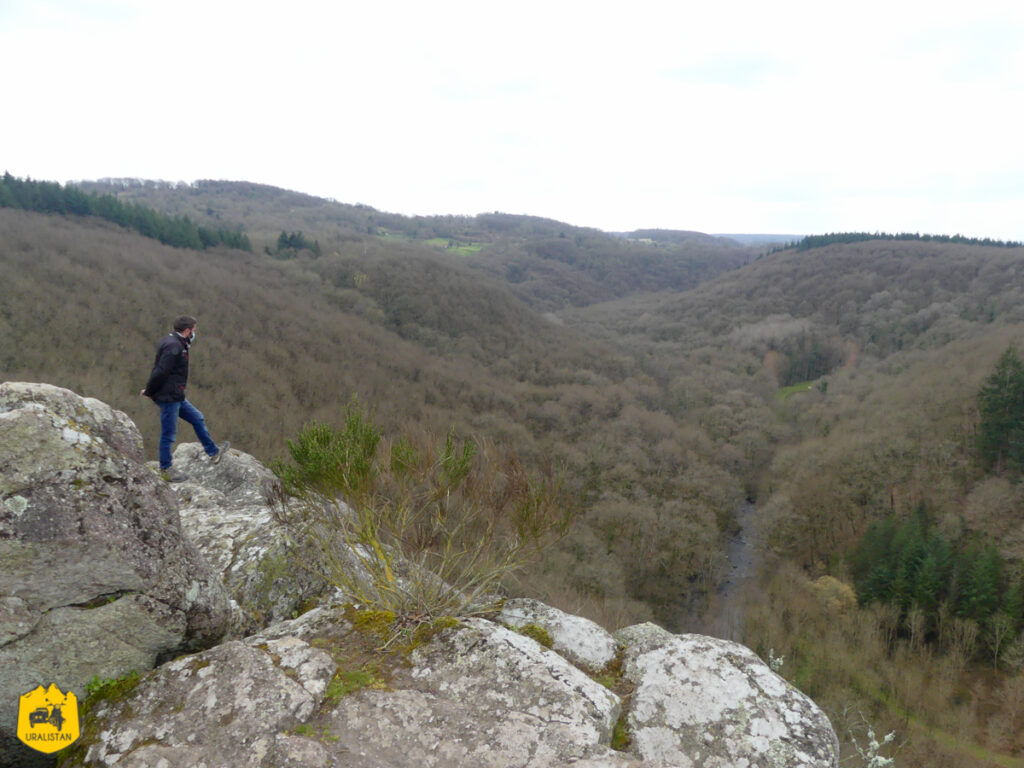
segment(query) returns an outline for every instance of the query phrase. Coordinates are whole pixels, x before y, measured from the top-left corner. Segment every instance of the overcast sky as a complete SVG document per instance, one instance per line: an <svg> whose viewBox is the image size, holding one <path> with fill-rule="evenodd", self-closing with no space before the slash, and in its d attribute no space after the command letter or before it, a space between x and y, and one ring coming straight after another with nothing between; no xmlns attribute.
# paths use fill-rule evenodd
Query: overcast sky
<svg viewBox="0 0 1024 768"><path fill-rule="evenodd" d="M17 176L60 181L120 177L189 181L200 179L247 180L406 214L505 212L537 215L612 231L657 227L719 233L817 233L855 230L906 231L1024 239L1024 2L764 2L489 0L232 1L212 0L0 0L0 66L3 72L0 166Z"/></svg>

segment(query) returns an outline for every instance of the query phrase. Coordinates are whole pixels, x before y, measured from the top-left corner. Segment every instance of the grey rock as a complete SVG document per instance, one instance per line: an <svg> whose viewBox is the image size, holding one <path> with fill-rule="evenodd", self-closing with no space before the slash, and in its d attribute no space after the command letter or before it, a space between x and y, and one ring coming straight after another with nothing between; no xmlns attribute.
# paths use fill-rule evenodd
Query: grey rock
<svg viewBox="0 0 1024 768"><path fill-rule="evenodd" d="M764 768L833 768L838 765L838 739L827 718L811 700L770 669L758 656L740 644L699 635L672 635L651 623L623 629L614 637L626 647L624 675L635 687L627 721L634 751L649 766L686 766L690 768L730 768L743 765Z"/></svg>
<svg viewBox="0 0 1024 768"><path fill-rule="evenodd" d="M663 646L677 636L658 625L651 622L646 622L618 630L614 635L614 639L620 644L632 648L634 652L645 650L651 650Z"/></svg>
<svg viewBox="0 0 1024 768"><path fill-rule="evenodd" d="M367 656L367 641L346 618L343 608L319 608L300 618L272 626L265 632L166 664L150 674L123 700L99 705L89 726L90 739L67 766L135 766L164 764L169 768L188 765L225 766L350 766L356 768L393 768L450 765L621 768L640 765L636 760L607 747L619 710L618 698L557 655L528 638L488 621L474 618L440 632L408 655L383 653L377 657L391 664L385 688L369 687L342 697L327 694L327 683L336 667L331 655L346 659L347 669ZM280 634L289 630L306 637Z"/></svg>
<svg viewBox="0 0 1024 768"><path fill-rule="evenodd" d="M351 752L367 756L367 765L418 766L465 765L482 766L548 766L572 760L614 756L608 746L620 707L619 698L557 655L529 638L482 619L466 619L461 627L447 631L410 655L412 668L404 688L392 691L364 690L340 700L328 717L329 733Z"/></svg>
<svg viewBox="0 0 1024 768"><path fill-rule="evenodd" d="M199 443L180 443L175 449L173 456L173 466L185 472L189 482L220 493L237 503L254 505L265 504L269 495L278 487L279 482L273 472L250 455L236 449L229 449L218 463L213 463L203 450Z"/></svg>
<svg viewBox="0 0 1024 768"><path fill-rule="evenodd" d="M552 764L549 768L643 768L645 764L638 760L622 753L610 751L602 756Z"/></svg>
<svg viewBox="0 0 1024 768"><path fill-rule="evenodd" d="M1 596L0 601L0 647L29 633L34 625L38 618L28 606L23 599L13 596Z"/></svg>
<svg viewBox="0 0 1024 768"><path fill-rule="evenodd" d="M240 637L258 631L272 623L290 618L328 588L318 569L311 567L316 556L293 538L277 518L271 499L279 483L274 474L250 455L231 448L217 464L211 462L197 442L178 445L174 455L174 467L185 472L189 480L172 486L179 499L182 527L221 577L232 599L233 611L231 636Z"/></svg>
<svg viewBox="0 0 1024 768"><path fill-rule="evenodd" d="M326 747L314 739L287 733L279 733L275 736L275 740L268 764L278 768L332 768L336 765Z"/></svg>
<svg viewBox="0 0 1024 768"><path fill-rule="evenodd" d="M53 683L82 697L91 677L117 678L132 670L145 672L164 656L213 645L226 631L230 605L221 583L181 531L174 495L145 465L140 434L128 416L102 403L47 384L6 382L0 385L0 765L19 761L25 749L12 739L19 696L40 684Z"/></svg>
<svg viewBox="0 0 1024 768"><path fill-rule="evenodd" d="M597 624L585 618L572 615L532 599L511 599L506 601L497 620L506 626L515 629L534 624L546 630L551 637L553 649L580 667L597 672L603 669L615 659L618 646L613 636Z"/></svg>
<svg viewBox="0 0 1024 768"><path fill-rule="evenodd" d="M323 700L325 689L337 666L326 653L294 638L254 643L230 641L213 649L167 663L144 678L129 695L115 701L101 701L91 714L95 739L84 746L84 757L73 758L69 765L189 768L203 764L209 768L236 768L277 765L276 756L283 753L295 760L303 756L302 743L278 742L279 735L287 737L289 731L309 719Z"/></svg>
<svg viewBox="0 0 1024 768"><path fill-rule="evenodd" d="M296 637L309 642L321 640L328 636L343 637L354 631L354 626L345 618L345 606L328 604L316 607L293 619L274 623L253 637L265 640L278 639L285 637Z"/></svg>
<svg viewBox="0 0 1024 768"><path fill-rule="evenodd" d="M482 767L613 768L835 766L838 752L834 731L816 706L740 645L695 635L675 636L653 625L640 625L616 633L625 650L625 675L635 688L627 718L635 755L614 751L609 746L612 728L621 712L618 698L556 653L509 629L484 619L467 619L440 632L409 653L375 650L381 639L358 631L359 615L350 608L323 606L293 620L277 623L257 635L169 663L150 674L122 701L101 705L79 759L64 766L205 766L394 768L469 765ZM366 662L387 668L384 683L341 696L328 687L332 672L357 669Z"/></svg>

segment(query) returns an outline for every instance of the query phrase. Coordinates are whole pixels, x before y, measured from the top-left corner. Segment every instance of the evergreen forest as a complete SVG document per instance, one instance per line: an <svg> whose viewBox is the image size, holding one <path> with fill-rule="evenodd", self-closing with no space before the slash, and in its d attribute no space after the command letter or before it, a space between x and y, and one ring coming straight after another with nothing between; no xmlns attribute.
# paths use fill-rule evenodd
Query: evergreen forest
<svg viewBox="0 0 1024 768"><path fill-rule="evenodd" d="M200 319L188 392L214 433L270 465L286 456L289 445L310 424L341 426L355 398L385 433L444 434L507 452L530 474L558 478L575 520L566 534L502 587L508 594L530 595L613 628L651 619L674 631L717 633L784 661L778 671L826 709L843 743L843 765L868 765L860 750L868 732L897 734L885 751L901 766L1024 766L1024 248L1020 244L952 237L841 233L775 246L662 229L613 234L542 218L493 212L474 216L409 217L246 182L204 181L188 184L115 178L66 186L5 176L0 186L0 373L4 380L45 381L112 404L140 425L148 457L155 458L159 422L152 404L140 397L158 341L179 313Z"/></svg>

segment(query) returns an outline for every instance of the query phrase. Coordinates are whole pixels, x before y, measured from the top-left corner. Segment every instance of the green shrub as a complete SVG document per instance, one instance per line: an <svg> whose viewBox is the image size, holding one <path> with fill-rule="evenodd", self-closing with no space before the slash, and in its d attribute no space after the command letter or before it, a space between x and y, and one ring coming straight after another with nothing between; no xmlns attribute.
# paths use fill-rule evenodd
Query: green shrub
<svg viewBox="0 0 1024 768"><path fill-rule="evenodd" d="M501 581L566 532L572 518L558 479L552 474L532 478L517 459L490 446L458 438L452 429L441 439L424 431L385 442L369 414L353 400L346 410L344 425L340 430L318 422L308 425L289 443L290 462L278 461L273 465L287 494L276 501L279 518L317 553L313 563L306 563L353 602L371 610L388 611L399 617L465 616L494 610Z"/></svg>
<svg viewBox="0 0 1024 768"><path fill-rule="evenodd" d="M358 495L371 484L376 470L375 458L381 434L374 426L370 415L360 407L354 398L345 409L343 429L338 430L325 423L311 422L301 430L295 441L287 441L292 464L277 460L271 465L284 484L287 493L302 497L343 495L349 497Z"/></svg>

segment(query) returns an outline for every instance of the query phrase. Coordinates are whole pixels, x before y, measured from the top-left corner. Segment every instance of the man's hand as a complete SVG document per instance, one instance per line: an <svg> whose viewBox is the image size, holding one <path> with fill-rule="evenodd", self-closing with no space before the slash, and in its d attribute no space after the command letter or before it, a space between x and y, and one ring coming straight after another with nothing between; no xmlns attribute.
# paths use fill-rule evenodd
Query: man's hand
<svg viewBox="0 0 1024 768"><path fill-rule="evenodd" d="M146 398L145 389L144 387L141 391L140 389L139 395Z"/></svg>

